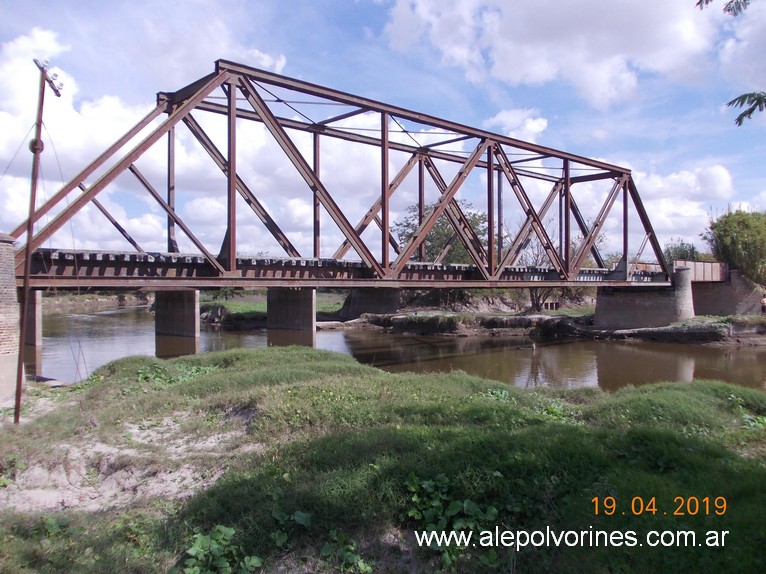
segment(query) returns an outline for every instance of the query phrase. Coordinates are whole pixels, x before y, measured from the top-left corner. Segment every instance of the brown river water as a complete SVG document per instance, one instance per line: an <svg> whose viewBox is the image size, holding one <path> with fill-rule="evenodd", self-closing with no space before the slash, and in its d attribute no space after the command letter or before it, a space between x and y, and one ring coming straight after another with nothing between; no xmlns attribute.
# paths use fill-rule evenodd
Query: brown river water
<svg viewBox="0 0 766 574"><path fill-rule="evenodd" d="M527 388L546 386L560 388L599 387L610 392L626 385L638 385L661 381L690 381L694 379L718 379L745 386L766 390L766 347L714 347L665 343L606 341L576 341L553 344L533 344L530 339L497 337L447 337L396 335L367 330L342 331L317 331L314 342L316 348L350 354L359 361L388 371L439 372L461 371ZM82 380L100 366L115 359L131 355L156 355L153 317L143 308L130 308L113 311L48 315L43 318L43 347L37 358L36 375L68 382ZM240 331L202 330L198 352L215 351L241 347L252 348L295 342L287 333L268 333L264 330Z"/></svg>

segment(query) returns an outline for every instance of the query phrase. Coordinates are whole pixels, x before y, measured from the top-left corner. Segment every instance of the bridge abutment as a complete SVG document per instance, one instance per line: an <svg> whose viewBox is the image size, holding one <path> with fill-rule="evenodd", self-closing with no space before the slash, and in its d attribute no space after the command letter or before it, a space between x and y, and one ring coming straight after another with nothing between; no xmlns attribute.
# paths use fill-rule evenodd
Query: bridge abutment
<svg viewBox="0 0 766 574"><path fill-rule="evenodd" d="M199 305L199 291L195 290L157 291L155 295L155 344L157 357L169 357L195 353L199 352L200 330Z"/></svg>
<svg viewBox="0 0 766 574"><path fill-rule="evenodd" d="M674 274L673 285L668 287L635 286L627 287L598 287L594 324L596 328L613 330L667 326L672 323L695 317L694 305L692 297L691 276L689 269L679 267Z"/></svg>
<svg viewBox="0 0 766 574"><path fill-rule="evenodd" d="M286 330L316 332L316 290L312 288L269 287L267 291L267 330Z"/></svg>
<svg viewBox="0 0 766 574"><path fill-rule="evenodd" d="M15 250L14 239L8 235L0 233L0 399L11 397L15 392L19 347L19 319L20 315L15 277Z"/></svg>

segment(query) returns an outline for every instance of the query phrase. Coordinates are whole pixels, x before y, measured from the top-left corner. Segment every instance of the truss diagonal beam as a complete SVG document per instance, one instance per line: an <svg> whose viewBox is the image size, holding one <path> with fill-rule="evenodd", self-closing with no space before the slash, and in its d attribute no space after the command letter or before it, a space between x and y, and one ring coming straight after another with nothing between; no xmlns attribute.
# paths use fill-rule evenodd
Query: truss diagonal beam
<svg viewBox="0 0 766 574"><path fill-rule="evenodd" d="M256 215L260 219L267 229L290 257L301 257L299 252L241 178L237 174L236 178L237 188L240 194ZM189 114L183 119L184 123L223 173L227 173L227 164L224 156L193 116Z"/></svg>
<svg viewBox="0 0 766 574"><path fill-rule="evenodd" d="M264 124L291 161L305 181L316 195L333 220L365 263L374 270L377 275L382 278L387 274L355 231L316 174L307 162L249 80L243 77L240 84L240 89L253 108L260 116Z"/></svg>
<svg viewBox="0 0 766 574"><path fill-rule="evenodd" d="M569 273L555 249L552 242L545 229L540 217L535 210L505 152L501 146L497 146L495 154L499 165L509 183L521 206L526 215L532 219L531 225L549 259L557 272L562 279L569 279Z"/></svg>
<svg viewBox="0 0 766 574"><path fill-rule="evenodd" d="M445 212L456 234L477 266L485 277L488 278L487 264L487 255L480 240L465 214L454 199L449 201ZM442 195L446 192L448 186L432 161L425 159L425 166ZM449 241L438 258L443 258L449 250L454 241Z"/></svg>
<svg viewBox="0 0 766 574"><path fill-rule="evenodd" d="M671 275L671 271L664 257L663 251L655 234L645 208L637 190L634 180L630 177L627 182L629 194L633 202L635 208L656 258L665 274Z"/></svg>
<svg viewBox="0 0 766 574"><path fill-rule="evenodd" d="M524 246L531 236L534 230L533 228L534 218L532 213L527 213L525 221L521 227L514 240L506 252L493 275L493 279L498 280L505 267L515 265L519 257ZM552 205L555 198L560 192L564 182L560 181L553 186L540 209L539 218L543 218Z"/></svg>
<svg viewBox="0 0 766 574"><path fill-rule="evenodd" d="M579 250L574 257L574 261L572 268L572 273L578 273L587 254L591 250L616 199L625 184L625 179L620 177L614 184L590 229L584 236L584 241Z"/></svg>
<svg viewBox="0 0 766 574"><path fill-rule="evenodd" d="M122 173L149 148L162 137L201 101L228 79L229 72L221 72L203 86L198 92L176 108L166 120L105 173L82 194L75 199L71 204L54 218L35 236L27 239L32 250L36 249L57 231L76 213L86 204ZM56 197L61 196L63 190L57 193ZM82 182L78 182L73 185L72 189Z"/></svg>
<svg viewBox="0 0 766 574"><path fill-rule="evenodd" d="M359 236L362 234L372 221L376 221L379 227L382 227L382 222L378 216L382 206L382 198L378 197L376 200L354 229ZM418 154L413 154L397 174L389 185L387 192L389 199L411 171L419 159ZM332 256L333 259L342 259L351 247L350 242L346 238L341 245ZM398 252L399 248L398 243L391 235L389 241L392 246Z"/></svg>
<svg viewBox="0 0 766 574"><path fill-rule="evenodd" d="M98 199L94 198L93 197L92 202L99 210L110 222L121 235L140 253L146 253L127 231L125 228L120 225L117 221ZM86 191L86 187L82 184L78 186L82 191Z"/></svg>
<svg viewBox="0 0 766 574"><path fill-rule="evenodd" d="M478 163L479 159L491 143L486 139L482 139L447 187L433 210L420 224L393 264L391 274L394 278L399 276L417 248L424 240L438 219L445 211L469 173Z"/></svg>
<svg viewBox="0 0 766 574"><path fill-rule="evenodd" d="M218 271L222 276L225 272L225 269L205 247L203 243L198 239L183 221L151 184L133 163L128 169L139 181L142 185L153 197L166 213L184 232L206 258Z"/></svg>
<svg viewBox="0 0 766 574"><path fill-rule="evenodd" d="M52 209L72 191L79 186L84 185L84 181L118 151L162 113L167 107L165 102L161 102L116 142L73 178L44 204L37 209L32 217L33 225ZM27 224L26 220L10 234L17 240L25 230Z"/></svg>

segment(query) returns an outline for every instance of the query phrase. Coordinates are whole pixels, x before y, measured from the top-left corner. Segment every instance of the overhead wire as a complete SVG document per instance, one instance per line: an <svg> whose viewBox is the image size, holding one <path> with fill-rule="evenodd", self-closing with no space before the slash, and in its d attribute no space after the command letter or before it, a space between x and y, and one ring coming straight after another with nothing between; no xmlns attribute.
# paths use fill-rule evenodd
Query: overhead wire
<svg viewBox="0 0 766 574"><path fill-rule="evenodd" d="M75 376L80 380L89 377L89 370L79 331L76 331L74 337L75 345L70 344L69 348L75 365ZM58 170L60 181L63 186L66 183L64 178L62 165L53 138L44 121L41 123L51 145ZM76 243L72 219L70 218L67 223L69 230L73 252L76 248ZM42 195L45 197L45 179L41 176ZM74 261L75 269L75 283L79 275L77 268L77 259L76 256ZM81 293L80 285L76 285L76 292L79 296ZM64 199L69 206L69 193ZM83 365L83 373L80 369L81 364ZM52 238L47 240L51 244ZM50 219L47 213L46 218ZM42 170L42 161L41 163L41 172Z"/></svg>

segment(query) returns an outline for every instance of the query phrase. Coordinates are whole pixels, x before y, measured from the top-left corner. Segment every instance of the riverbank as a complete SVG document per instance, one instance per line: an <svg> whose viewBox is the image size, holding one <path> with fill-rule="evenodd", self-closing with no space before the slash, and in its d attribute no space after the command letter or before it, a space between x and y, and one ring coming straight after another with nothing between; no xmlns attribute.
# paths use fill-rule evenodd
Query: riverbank
<svg viewBox="0 0 766 574"><path fill-rule="evenodd" d="M172 565L206 555L205 536L215 536L230 556L249 557L266 572L471 572L489 570L532 572L666 571L668 563L682 571L761 571L766 534L761 510L766 506L766 392L713 382L659 384L607 394L594 389L528 391L459 373L444 375L391 374L361 365L345 355L294 347L228 351L168 360L134 357L107 365L81 384L65 389L36 389L25 407L21 427L4 426L0 434L0 572L167 572ZM462 549L418 547L414 530L493 532L503 531L586 532L586 542L512 547L495 542ZM650 531L693 532L699 546L647 547L644 541ZM599 531L614 543L588 543Z"/></svg>
<svg viewBox="0 0 766 574"><path fill-rule="evenodd" d="M452 336L524 336L543 341L570 339L637 340L676 343L691 343L725 345L766 346L766 317L749 316L716 317L704 316L663 327L614 330L597 329L593 327L593 314L552 316L548 315L524 315L462 314L432 311L381 315L365 315L355 322L354 327L373 325L393 332L426 335L438 334Z"/></svg>

